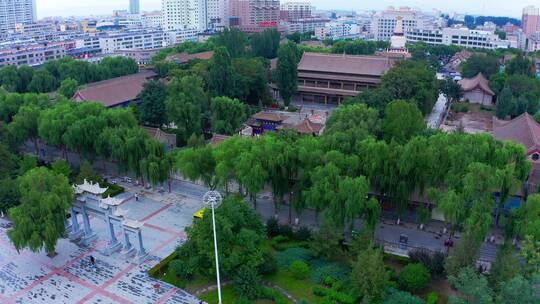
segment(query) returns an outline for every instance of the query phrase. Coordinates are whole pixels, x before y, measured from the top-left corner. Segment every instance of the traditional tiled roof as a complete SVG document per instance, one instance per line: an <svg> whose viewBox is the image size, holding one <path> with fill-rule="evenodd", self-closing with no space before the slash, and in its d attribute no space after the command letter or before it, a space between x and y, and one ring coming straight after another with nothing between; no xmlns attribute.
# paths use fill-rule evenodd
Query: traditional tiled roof
<svg viewBox="0 0 540 304"><path fill-rule="evenodd" d="M486 93L492 96L495 95L489 86L488 80L484 77L482 73L477 74L474 78L465 78L459 81L459 83L465 92L467 92L472 91L476 89L480 89Z"/></svg>
<svg viewBox="0 0 540 304"><path fill-rule="evenodd" d="M176 134L167 133L158 128L148 127L143 127L148 134L153 138L162 143L173 147L176 147L176 142L177 144L176 138Z"/></svg>
<svg viewBox="0 0 540 304"><path fill-rule="evenodd" d="M115 78L90 84L80 90L74 95L73 100L78 101L94 101L102 103L106 107L113 107L123 103L135 100L143 88L143 86L148 80L156 75L154 72L148 70L144 70L136 74Z"/></svg>
<svg viewBox="0 0 540 304"><path fill-rule="evenodd" d="M224 141L232 137L230 137L230 136L218 134L214 134L210 141L210 144L214 146L218 145Z"/></svg>
<svg viewBox="0 0 540 304"><path fill-rule="evenodd" d="M316 134L318 135L324 127L324 124L321 124L313 122L310 119L306 119L294 127L295 130L302 134Z"/></svg>
<svg viewBox="0 0 540 304"><path fill-rule="evenodd" d="M202 52L198 53L190 54L186 52L171 55L167 56L166 60L168 61L172 61L180 64L189 62L190 60L199 59L204 60L208 60L212 58L214 53L213 51L205 51L207 52Z"/></svg>
<svg viewBox="0 0 540 304"><path fill-rule="evenodd" d="M350 55L328 54L315 53L305 52L299 64L298 68L299 72L319 72L372 76L380 77L390 69L392 65L392 61L388 58L379 56L364 56Z"/></svg>
<svg viewBox="0 0 540 304"><path fill-rule="evenodd" d="M531 151L540 149L540 125L536 122L532 116L527 113L525 113L510 121L503 121L496 118L493 119L493 135L496 139L503 140L511 140L517 143L523 144L526 147L527 151Z"/></svg>
<svg viewBox="0 0 540 304"><path fill-rule="evenodd" d="M258 120L262 120L276 122L282 122L287 119L287 117L278 113L268 112L259 112L255 114L251 117Z"/></svg>

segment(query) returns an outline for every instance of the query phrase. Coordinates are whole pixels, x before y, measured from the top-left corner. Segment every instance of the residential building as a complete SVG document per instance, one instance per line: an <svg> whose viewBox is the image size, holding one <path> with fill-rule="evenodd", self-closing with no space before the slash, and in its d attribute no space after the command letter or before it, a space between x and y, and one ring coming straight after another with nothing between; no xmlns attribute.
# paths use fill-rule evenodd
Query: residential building
<svg viewBox="0 0 540 304"><path fill-rule="evenodd" d="M315 27L315 36L320 40L331 39L335 40L340 39L357 39L361 38L362 28L358 24L356 20L342 20L338 21L334 21L326 23L323 27Z"/></svg>
<svg viewBox="0 0 540 304"><path fill-rule="evenodd" d="M535 52L540 51L540 33L536 33L536 34L529 35L527 39L526 40L526 50L529 52Z"/></svg>
<svg viewBox="0 0 540 304"><path fill-rule="evenodd" d="M142 90L145 83L156 76L154 72L147 70L141 70L139 73L135 74L111 79L95 83L89 84L81 90L77 91L72 99L77 102L94 101L101 103L107 108L120 107L127 107L132 102L138 102L138 96Z"/></svg>
<svg viewBox="0 0 540 304"><path fill-rule="evenodd" d="M149 12L142 15L141 18L142 23L144 28L161 28L163 23L163 19L161 11L155 11L153 12Z"/></svg>
<svg viewBox="0 0 540 304"><path fill-rule="evenodd" d="M129 13L133 15L136 15L140 14L140 0L129 0Z"/></svg>
<svg viewBox="0 0 540 304"><path fill-rule="evenodd" d="M528 6L523 9L522 20L522 27L523 31L526 35L530 35L534 34L538 31L540 18L539 17L540 13L540 9L533 6Z"/></svg>
<svg viewBox="0 0 540 304"><path fill-rule="evenodd" d="M418 42L423 42L427 44L438 45L458 45L467 48L480 48L487 49L510 48L510 42L506 40L501 40L498 35L491 31L473 30L462 27L453 27L434 30L412 29L406 32L407 42L411 43Z"/></svg>
<svg viewBox="0 0 540 304"><path fill-rule="evenodd" d="M490 89L488 80L484 77L482 73L480 73L473 78L464 78L458 82L462 88L464 93L463 100L467 100L471 103L475 103L480 104L486 106L492 106L493 102L494 92Z"/></svg>
<svg viewBox="0 0 540 304"><path fill-rule="evenodd" d="M119 50L134 49L144 50L161 48L166 46L168 41L167 34L160 30L145 30L141 31L123 31L114 33L110 33L105 36L99 36L99 44L101 49L104 54L109 54L114 53Z"/></svg>
<svg viewBox="0 0 540 304"><path fill-rule="evenodd" d="M365 89L378 87L382 76L391 68L393 61L386 57L376 56L362 56L335 54L325 54L305 52L298 66L298 93L301 100L311 102L319 102L327 104L340 104L345 97L355 96Z"/></svg>
<svg viewBox="0 0 540 304"><path fill-rule="evenodd" d="M35 0L0 0L0 34L4 35L4 34L15 31L16 25L19 24L23 24L32 23L37 21L36 6Z"/></svg>
<svg viewBox="0 0 540 304"><path fill-rule="evenodd" d="M65 43L57 42L50 43L37 43L22 45L13 45L7 48L0 49L0 67L8 65L14 65L18 66L23 65L38 66L50 60L61 59L66 55L66 48Z"/></svg>
<svg viewBox="0 0 540 304"><path fill-rule="evenodd" d="M168 31L166 32L167 38L167 44L170 45L174 45L182 43L187 41L191 41L195 42L198 41L198 36L200 32L198 29L186 29L182 30L176 30Z"/></svg>
<svg viewBox="0 0 540 304"><path fill-rule="evenodd" d="M433 28L433 24L431 20L425 16L422 12L411 9L407 7L403 7L396 9L391 7L386 10L373 15L371 25L371 33L374 39L385 41L389 40L393 34L396 26L397 18L400 17L402 18L404 33L415 29L429 29Z"/></svg>
<svg viewBox="0 0 540 304"><path fill-rule="evenodd" d="M297 32L301 33L314 32L316 28L325 28L326 24L330 22L330 19L315 17L309 18L292 20L284 22L284 23L287 28L288 33L293 33Z"/></svg>
<svg viewBox="0 0 540 304"><path fill-rule="evenodd" d="M225 27L229 25L230 9L230 4L229 0L206 0L207 10L207 17L206 21L207 23L208 29L214 29L221 28Z"/></svg>
<svg viewBox="0 0 540 304"><path fill-rule="evenodd" d="M185 30L187 29L203 31L207 29L207 21L206 0L162 0L163 29L167 31L172 30Z"/></svg>
<svg viewBox="0 0 540 304"><path fill-rule="evenodd" d="M295 1L293 2L289 2L281 3L280 16L282 20L288 21L292 21L302 19L307 19L312 17L312 7L310 2L306 1Z"/></svg>
<svg viewBox="0 0 540 304"><path fill-rule="evenodd" d="M261 27L277 27L280 19L280 4L279 0L231 0L231 25L235 25L248 28Z"/></svg>

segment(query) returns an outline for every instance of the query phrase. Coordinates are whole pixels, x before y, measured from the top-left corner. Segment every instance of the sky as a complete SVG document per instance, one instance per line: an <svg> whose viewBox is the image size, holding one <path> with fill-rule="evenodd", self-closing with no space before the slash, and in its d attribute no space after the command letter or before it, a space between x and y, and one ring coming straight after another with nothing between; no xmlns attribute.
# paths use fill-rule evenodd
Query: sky
<svg viewBox="0 0 540 304"><path fill-rule="evenodd" d="M408 6L428 11L434 8L448 12L454 12L485 15L520 17L523 7L530 5L540 6L540 0L399 0L311 0L311 3L319 9L328 9L351 10L357 11L362 10L382 10L389 6ZM129 0L36 0L37 6L38 18L53 16L65 16L98 15L109 14L116 9L127 9L129 4ZM160 9L161 4L161 0L140 0L141 11L148 11Z"/></svg>

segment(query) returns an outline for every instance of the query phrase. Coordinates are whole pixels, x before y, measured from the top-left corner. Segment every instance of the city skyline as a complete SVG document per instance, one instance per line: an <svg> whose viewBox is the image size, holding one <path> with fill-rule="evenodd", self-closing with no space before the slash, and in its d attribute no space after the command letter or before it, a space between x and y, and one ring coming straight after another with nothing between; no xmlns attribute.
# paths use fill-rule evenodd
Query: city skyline
<svg viewBox="0 0 540 304"><path fill-rule="evenodd" d="M332 1L324 0L312 0L311 3L318 9L329 9L352 10L356 11L361 10L383 10L389 6L399 7L400 6L407 6L427 11L434 9L445 11L454 11L456 7L460 9L456 12L480 15L485 15L506 16L519 18L523 8L529 5L539 6L538 0L517 0L510 2L499 0L456 0L451 2L440 0L410 0L406 1L382 0L375 3L369 1L365 1L352 5L350 1L346 0L336 0ZM113 1L105 0L95 0L91 2L80 0L37 0L37 8L38 18L57 16L70 16L103 15L109 14L114 10L129 9L129 0L117 0ZM140 11L146 11L159 10L161 7L161 0L140 0Z"/></svg>

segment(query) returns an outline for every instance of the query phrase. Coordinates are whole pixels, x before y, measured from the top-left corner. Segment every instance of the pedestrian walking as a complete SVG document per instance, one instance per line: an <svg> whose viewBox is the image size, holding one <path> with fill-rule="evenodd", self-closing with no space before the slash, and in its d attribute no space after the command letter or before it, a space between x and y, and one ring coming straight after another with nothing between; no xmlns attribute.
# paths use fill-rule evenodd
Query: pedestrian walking
<svg viewBox="0 0 540 304"><path fill-rule="evenodd" d="M161 287L159 283L155 283L153 286L155 290L156 293L159 293L160 291L160 287Z"/></svg>
<svg viewBox="0 0 540 304"><path fill-rule="evenodd" d="M95 259L91 254L89 258L90 260L91 268L95 270L96 268L96 261Z"/></svg>

